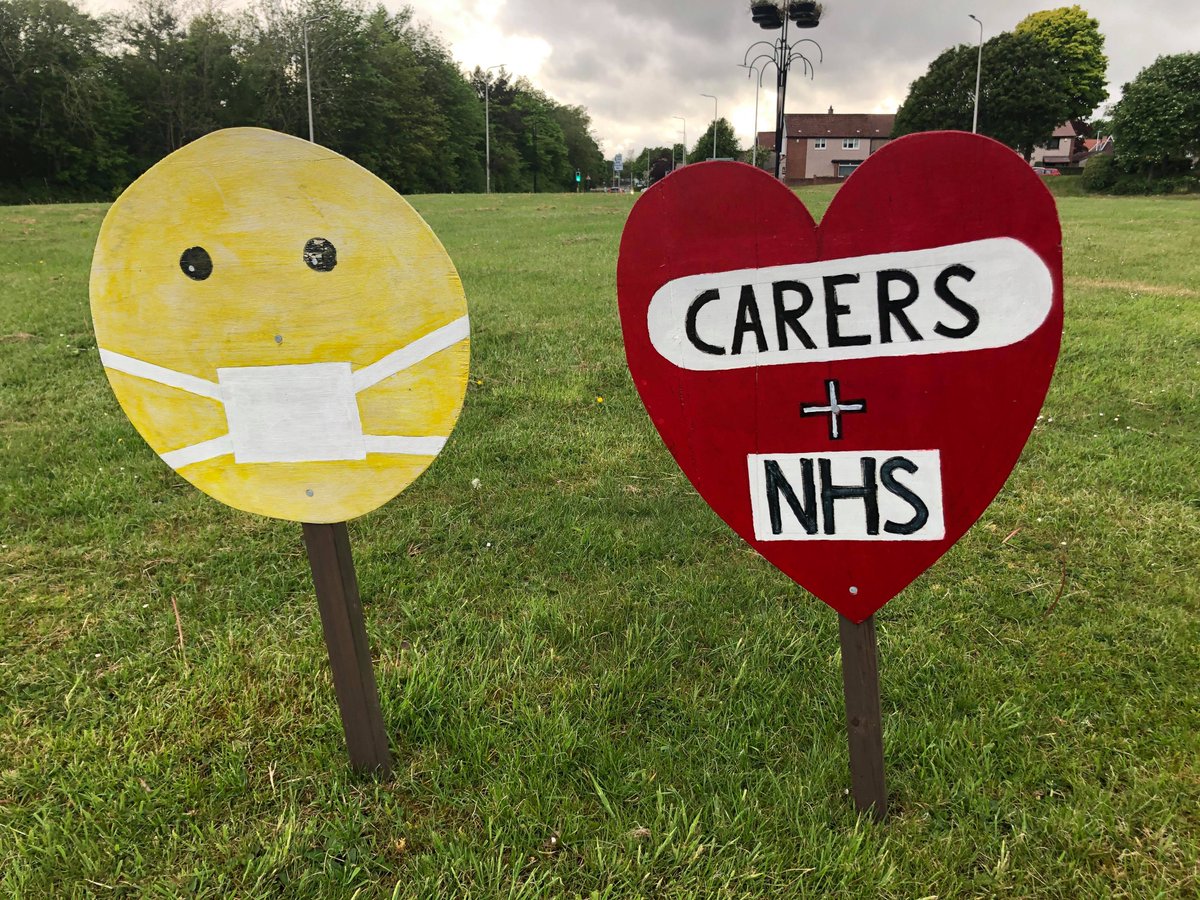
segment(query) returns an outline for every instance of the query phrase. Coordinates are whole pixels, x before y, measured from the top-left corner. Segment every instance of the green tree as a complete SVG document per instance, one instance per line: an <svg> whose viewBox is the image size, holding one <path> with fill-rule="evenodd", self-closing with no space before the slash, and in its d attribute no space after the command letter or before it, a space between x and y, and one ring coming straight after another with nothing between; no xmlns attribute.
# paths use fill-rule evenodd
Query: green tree
<svg viewBox="0 0 1200 900"><path fill-rule="evenodd" d="M672 148L668 146L656 146L654 147L646 147L631 155L627 167L631 167L636 178L640 181L645 181L649 167L656 161L661 158L670 162L672 158Z"/></svg>
<svg viewBox="0 0 1200 900"><path fill-rule="evenodd" d="M127 99L114 82L111 62L101 51L107 39L104 24L64 0L3 0L0 4L0 141L5 162L0 178L9 188L4 192L16 200L62 196L105 198L129 178L129 157L123 146L133 113Z"/></svg>
<svg viewBox="0 0 1200 900"><path fill-rule="evenodd" d="M482 191L485 182L483 72L464 76L439 38L414 21L410 7L391 14L381 3L370 7L362 0L263 0L233 16L210 4L197 14L186 14L183 0L138 0L125 14L100 21L80 11L71 0L0 0L0 145L5 165L0 171L0 187L10 198L107 197L157 160L211 130L238 125L257 125L305 137L309 135L306 78L311 78L316 140L363 164L401 191ZM514 81L503 71L492 86L492 182L495 190L574 190L575 169L602 184L606 167L585 108L558 103L524 79ZM307 30L309 50L307 66L303 46Z"/></svg>
<svg viewBox="0 0 1200 900"><path fill-rule="evenodd" d="M741 151L731 124L723 117L713 122L697 141L692 151L688 154L687 161L691 163L699 162L712 158L714 154L713 132L716 128L716 146L715 157L722 158L740 159Z"/></svg>
<svg viewBox="0 0 1200 900"><path fill-rule="evenodd" d="M590 130L590 120L584 108L563 106L522 78L514 81L503 69L491 77L490 86L483 70L477 67L469 78L482 106L486 87L490 112L491 144L491 185L494 192L528 192L534 190L536 178L538 191L575 190L574 173L578 168L585 182L589 175L595 185L604 183L608 169L598 145Z"/></svg>
<svg viewBox="0 0 1200 900"><path fill-rule="evenodd" d="M361 163L403 193L427 189L438 160L436 152L446 128L441 112L423 89L424 68L406 37L404 17L392 17L382 5L359 19L356 30L337 34L338 49L324 56L320 88L324 101L321 122L325 137L321 142Z"/></svg>
<svg viewBox="0 0 1200 900"><path fill-rule="evenodd" d="M1048 49L1057 69L1065 81L1067 113L1064 119L1087 119L1107 97L1106 85L1108 60L1103 51L1105 38L1099 29L1099 23L1078 5L1034 12L1016 25L1015 34L1035 37Z"/></svg>
<svg viewBox="0 0 1200 900"><path fill-rule="evenodd" d="M554 103L540 91L527 87L515 97L514 105L521 118L521 131L518 136L518 148L525 168L529 173L530 189L534 191L558 191L565 190L569 181L573 183L573 169L569 169L568 154L565 140L561 127L552 114Z"/></svg>
<svg viewBox="0 0 1200 900"><path fill-rule="evenodd" d="M1049 140L1055 128L1067 119L1069 110L1065 79L1046 45L1030 34L1001 33L983 44L979 115L979 131L1019 150L1028 161L1035 146ZM932 62L928 71L911 85L908 96L897 113L892 136L921 131L945 129L969 130L973 116L976 50L967 44L946 50Z"/></svg>
<svg viewBox="0 0 1200 900"><path fill-rule="evenodd" d="M585 186L588 174L595 179L600 178L605 170L605 159L598 142L592 131L590 116L584 107L555 104L551 113L562 130L567 149L567 157L570 180L566 186L566 190L574 190L574 171L579 170Z"/></svg>
<svg viewBox="0 0 1200 900"><path fill-rule="evenodd" d="M426 30L414 24L409 8L392 15L382 5L369 10L353 0L317 0L302 8L284 7L275 0L262 0L244 26L243 75L253 95L259 99L256 123L302 136L309 135L303 45L304 26L307 21L315 139L361 163L401 192L482 190L482 115L469 84L452 62L444 46Z"/></svg>
<svg viewBox="0 0 1200 900"><path fill-rule="evenodd" d="M1112 125L1117 157L1126 167L1138 169L1151 178L1156 174L1187 170L1200 155L1200 52L1160 57L1123 87L1122 97L1112 110Z"/></svg>
<svg viewBox="0 0 1200 900"><path fill-rule="evenodd" d="M483 111L471 85L458 68L445 44L426 28L410 22L406 27L405 34L422 68L422 92L432 100L439 112L441 125L433 151L437 162L429 171L425 180L427 189L440 192L481 192L484 188L483 149ZM406 8L400 15L411 15L411 10Z"/></svg>
<svg viewBox="0 0 1200 900"><path fill-rule="evenodd" d="M516 103L520 87L503 68L490 76L479 66L469 76L482 107L486 103L488 111L487 122L490 132L491 190L499 192L519 192L532 190L532 172L525 170L525 162L518 149L518 136L522 130L523 116Z"/></svg>
<svg viewBox="0 0 1200 900"><path fill-rule="evenodd" d="M141 170L188 142L211 131L234 123L238 115L245 113L245 98L239 97L241 82L239 63L235 57L235 39L211 10L186 21L178 0L141 0L117 20L115 36L123 49L116 61L121 86L137 111L130 146Z"/></svg>
<svg viewBox="0 0 1200 900"><path fill-rule="evenodd" d="M907 97L896 113L892 136L931 130L970 130L972 124L977 53L976 49L965 44L947 49L932 61L927 71L910 85Z"/></svg>

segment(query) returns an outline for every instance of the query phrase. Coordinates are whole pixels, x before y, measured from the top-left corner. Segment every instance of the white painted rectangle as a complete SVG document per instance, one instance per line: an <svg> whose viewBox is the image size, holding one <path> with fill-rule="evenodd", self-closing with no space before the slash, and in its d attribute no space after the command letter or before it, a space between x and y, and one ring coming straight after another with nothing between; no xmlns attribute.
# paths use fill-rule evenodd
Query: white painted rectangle
<svg viewBox="0 0 1200 900"><path fill-rule="evenodd" d="M1048 266L1033 249L1013 238L991 238L925 249L770 267L688 275L668 281L655 292L647 310L647 328L652 345L664 359L685 370L714 371L786 364L964 352L1007 346L1028 337L1044 322L1053 305L1055 282Z"/></svg>
<svg viewBox="0 0 1200 900"><path fill-rule="evenodd" d="M935 541L945 537L940 456L938 450L866 450L792 454L749 454L747 458L755 539L762 541ZM879 514L873 528L868 522L871 496ZM863 497L838 496L838 488L862 490ZM796 515L793 498L803 514Z"/></svg>
<svg viewBox="0 0 1200 900"><path fill-rule="evenodd" d="M237 463L360 460L366 458L366 449L349 362L220 368L217 373Z"/></svg>

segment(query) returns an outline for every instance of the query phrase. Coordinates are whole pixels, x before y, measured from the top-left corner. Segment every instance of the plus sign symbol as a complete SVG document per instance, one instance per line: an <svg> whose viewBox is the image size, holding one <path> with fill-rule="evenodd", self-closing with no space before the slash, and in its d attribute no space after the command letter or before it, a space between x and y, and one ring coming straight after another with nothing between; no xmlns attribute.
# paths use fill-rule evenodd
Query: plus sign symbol
<svg viewBox="0 0 1200 900"><path fill-rule="evenodd" d="M829 440L839 440L842 436L841 416L846 413L866 412L866 400L842 402L839 397L839 382L835 379L826 379L825 384L828 394L828 401L826 405L806 404L801 406L801 415L806 417L821 415L828 417L829 435Z"/></svg>
<svg viewBox="0 0 1200 900"><path fill-rule="evenodd" d="M626 223L618 263L618 299L628 364L641 398L669 450L705 501L750 545L794 580L855 623L865 620L934 563L983 514L1016 463L1045 397L1056 362L1062 329L1062 240L1055 204L1039 178L1008 148L980 135L943 132L904 136L871 155L840 188L818 227L795 193L752 166L720 161L686 167L642 193Z"/></svg>

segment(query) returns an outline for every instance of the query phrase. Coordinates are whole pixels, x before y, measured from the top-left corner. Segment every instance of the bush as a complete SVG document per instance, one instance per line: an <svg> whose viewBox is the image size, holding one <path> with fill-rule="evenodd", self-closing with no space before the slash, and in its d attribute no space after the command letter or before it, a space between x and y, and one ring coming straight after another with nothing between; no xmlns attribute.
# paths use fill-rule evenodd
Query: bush
<svg viewBox="0 0 1200 900"><path fill-rule="evenodd" d="M1085 164L1081 178L1082 187L1087 192L1126 195L1172 194L1200 192L1200 180L1188 159L1165 161L1152 169L1130 164L1118 157L1098 156L1090 159Z"/></svg>
<svg viewBox="0 0 1200 900"><path fill-rule="evenodd" d="M1102 155L1089 158L1085 164L1081 176L1081 182L1085 191L1096 193L1110 191L1115 184L1119 173L1113 156Z"/></svg>

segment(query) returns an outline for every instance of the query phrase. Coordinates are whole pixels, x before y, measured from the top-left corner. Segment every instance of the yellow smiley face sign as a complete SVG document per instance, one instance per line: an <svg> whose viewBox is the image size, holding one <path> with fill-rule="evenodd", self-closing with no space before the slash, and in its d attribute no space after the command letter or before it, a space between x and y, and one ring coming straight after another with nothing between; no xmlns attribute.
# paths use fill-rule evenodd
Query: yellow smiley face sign
<svg viewBox="0 0 1200 900"><path fill-rule="evenodd" d="M405 489L441 451L461 411L469 366L469 327L465 297L455 267L431 229L397 193L367 170L326 148L266 129L240 128L215 132L169 155L129 187L110 209L99 234L90 279L91 308L101 360L120 404L138 431L163 460L196 487L234 508L298 522L337 523L371 511Z"/></svg>

